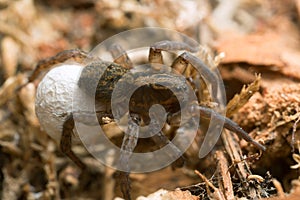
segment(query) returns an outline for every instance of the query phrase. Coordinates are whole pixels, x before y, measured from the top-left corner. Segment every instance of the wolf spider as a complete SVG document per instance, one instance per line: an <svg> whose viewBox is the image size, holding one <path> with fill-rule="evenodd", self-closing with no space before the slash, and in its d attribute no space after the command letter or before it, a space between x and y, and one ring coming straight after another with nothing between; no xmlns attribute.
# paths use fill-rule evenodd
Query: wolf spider
<svg viewBox="0 0 300 200"><path fill-rule="evenodd" d="M128 72L132 69L134 69L133 65L125 51L119 45L114 45L110 50L115 62L109 62L94 58L89 57L85 52L78 50L67 50L60 53L53 57L40 61L33 73L29 78L29 82L35 80L41 71L50 67L55 64L61 63L71 58L84 65L78 84L80 88L90 95L95 95L96 104L104 105L105 109L101 109L97 110L97 117L100 124L104 124L103 118L106 117L112 118L111 99L115 84ZM150 121L149 112L150 107L154 104L162 105L165 109L167 114L167 121L172 127L172 120L175 115L180 114L180 107L177 97L170 91L160 85L151 83L143 86L138 89L130 99L129 112L128 127L125 133L121 147L121 155L119 161L119 166L128 166L130 158L137 144L139 136L139 126L143 123L148 125ZM162 51L185 51L173 61L171 68L178 72L178 75L168 76L152 74L150 78L156 79L159 78L169 84L177 84L179 90L186 90L183 86L187 82L192 85L194 80L179 78L179 74L183 73L189 65L201 72L201 76L211 84L212 91L217 90L217 81L214 72L198 58L190 53L196 51L194 48L184 43L171 41L162 41L151 45L148 59L149 63L146 67L153 68L159 68L163 63ZM213 113L215 117L224 121L224 127L236 133L241 137L252 144L260 150L265 150L265 147L255 141L241 128L234 122L211 109L198 104L193 107L194 111L199 112L201 117L210 118ZM72 134L74 127L74 117L72 112L68 117L63 126L60 148L72 161L82 169L86 169L86 165L76 156L72 150ZM125 171L119 172L120 183L122 192L125 199L130 199L129 168L127 167ZM161 129L157 134L152 136L155 142L162 146L171 142ZM148 73L139 72L135 75L130 76L133 81L127 83L128 88L132 84L142 84L144 76L149 76ZM180 157L175 163L179 166L183 164L182 154L178 148L173 147L174 153ZM95 94L89 89L91 80L98 83ZM142 98L145 93L148 94L148 99ZM84 63L84 60L91 60L90 62ZM100 77L99 78L99 74L104 74Z"/></svg>

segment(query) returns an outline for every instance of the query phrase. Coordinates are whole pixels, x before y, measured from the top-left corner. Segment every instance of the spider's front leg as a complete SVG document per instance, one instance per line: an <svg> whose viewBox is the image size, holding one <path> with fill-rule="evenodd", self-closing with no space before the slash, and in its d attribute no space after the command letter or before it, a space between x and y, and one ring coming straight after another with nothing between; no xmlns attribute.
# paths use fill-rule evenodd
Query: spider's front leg
<svg viewBox="0 0 300 200"><path fill-rule="evenodd" d="M224 122L224 128L225 128L235 133L241 138L252 144L257 148L263 151L267 150L266 149L266 147L259 143L254 140L249 136L247 132L242 129L239 125L230 119L224 116L223 116L212 109L205 107L197 105L189 105L191 106L190 110L192 115L195 114L200 113L200 117L203 118L210 119L213 114L215 118L221 122ZM177 117L178 119L178 115L180 115L180 112L178 112L169 117L169 119L168 120L171 125L174 125L172 123L173 119L175 122Z"/></svg>
<svg viewBox="0 0 300 200"><path fill-rule="evenodd" d="M221 121L224 121L224 127L229 130L235 132L238 136L242 138L248 142L252 144L259 149L263 151L267 150L266 149L263 145L257 142L250 137L247 132L246 132L236 123L228 118L221 115L213 110L206 107L198 106L195 109L199 111L200 112L200 116L205 118L209 118L213 115L215 115L215 117Z"/></svg>
<svg viewBox="0 0 300 200"><path fill-rule="evenodd" d="M130 183L129 176L130 170L129 161L132 154L137 144L139 132L139 127L141 119L140 119L139 115L135 114L130 114L129 116L128 127L125 133L122 144L121 148L120 157L118 163L118 169L121 169L118 173L118 178L119 176L121 190L123 194L123 196L126 200L130 200L131 199L130 192Z"/></svg>
<svg viewBox="0 0 300 200"><path fill-rule="evenodd" d="M171 68L175 69L178 73L182 74L185 71L189 64L191 64L198 72L202 77L207 80L207 82L211 84L213 96L217 98L218 92L219 82L218 78L214 72L202 61L195 56L187 52L191 52L194 53L198 51L199 49L195 47L193 47L185 43L180 42L168 41L162 41L157 43L156 43L150 47L149 58L148 58L150 63L154 63L163 64L162 50L163 51L189 51L183 53L175 59L171 66Z"/></svg>
<svg viewBox="0 0 300 200"><path fill-rule="evenodd" d="M148 59L150 63L156 63L163 64L163 57L161 52L164 51L178 51L183 50L191 52L196 52L199 50L195 47L193 47L185 43L181 42L172 41L164 40L166 41L161 41L154 44L150 47L149 55Z"/></svg>

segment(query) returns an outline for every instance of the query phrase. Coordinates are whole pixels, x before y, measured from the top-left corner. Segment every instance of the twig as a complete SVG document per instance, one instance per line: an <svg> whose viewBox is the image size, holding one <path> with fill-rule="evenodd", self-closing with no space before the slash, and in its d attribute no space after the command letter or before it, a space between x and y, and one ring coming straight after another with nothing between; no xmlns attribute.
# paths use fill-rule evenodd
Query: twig
<svg viewBox="0 0 300 200"><path fill-rule="evenodd" d="M241 182L244 186L245 189L248 190L250 199L254 199L261 198L260 194L261 192L256 190L260 190L260 188L256 189L256 188L250 185L247 177L252 174L248 165L247 162L240 162L236 163L236 171ZM224 133L222 135L222 139L224 143L225 148L229 155L233 163L237 160L243 160L242 152L240 147L238 143L231 133L229 131L225 130L224 129Z"/></svg>
<svg viewBox="0 0 300 200"><path fill-rule="evenodd" d="M297 124L298 124L300 120L300 116L299 114L298 118L293 125L292 137L291 144L293 153L294 151L295 138L295 134L297 130Z"/></svg>
<svg viewBox="0 0 300 200"><path fill-rule="evenodd" d="M206 184L206 188L208 196L212 198L212 199L221 200L225 200L225 198L220 190L221 189L216 188L206 177L199 172L200 171L195 170L195 172ZM214 190L213 191L212 193L210 189Z"/></svg>
<svg viewBox="0 0 300 200"><path fill-rule="evenodd" d="M235 199L233 190L232 183L228 167L228 163L222 151L216 151L215 156L218 162L218 170L220 174L219 183L220 188L222 188L223 192L224 195L227 200L231 200Z"/></svg>

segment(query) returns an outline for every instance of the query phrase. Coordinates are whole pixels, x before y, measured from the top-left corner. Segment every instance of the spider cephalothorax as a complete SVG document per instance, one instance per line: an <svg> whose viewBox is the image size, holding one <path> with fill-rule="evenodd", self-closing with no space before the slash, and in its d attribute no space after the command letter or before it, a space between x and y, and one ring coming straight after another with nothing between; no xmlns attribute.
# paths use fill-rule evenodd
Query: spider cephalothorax
<svg viewBox="0 0 300 200"><path fill-rule="evenodd" d="M95 99L97 117L100 124L105 124L104 117L113 118L111 99L121 106L117 112L120 116L128 114L128 127L125 133L121 148L121 152L118 165L125 171L120 173L120 182L122 191L125 199L130 199L129 184L128 176L130 169L128 164L139 137L139 127L141 123L145 124L149 124L151 120L149 111L152 106L156 104L163 106L170 126L177 126L172 120L176 115L180 114L182 107L191 107L192 112L199 112L200 116L209 118L212 114L225 122L224 127L235 132L240 136L260 149L265 150L263 146L252 139L235 123L229 119L222 116L210 109L200 105L200 98L197 104L194 103L190 104L189 94L195 88L191 85L198 80L190 80L191 77L184 78L180 74L185 71L188 66L195 68L211 85L213 95L217 96L217 80L215 74L198 58L190 53L197 50L184 43L168 41L163 41L157 43L150 47L150 53L148 59L149 63L135 68L127 55L118 45L114 46L111 51L114 58L114 62L103 61L96 58L91 58L83 52L78 50L69 50L59 54L50 59L40 62L38 66L29 81L34 80L41 70L51 65L62 62L70 58L78 58L86 64L81 64L82 70L77 85L84 93ZM74 113L66 111L62 124L62 132L60 145L63 152L81 168L84 169L85 165L73 152L71 148L72 138L72 134L74 127ZM172 73L168 71L163 62L161 51L178 51L180 50L186 51L176 58L170 67L177 73ZM164 135L163 130L160 130L151 138L160 146L170 143L169 138ZM134 89L129 101L129 110L121 110L125 101L126 93ZM182 165L182 152L173 145L172 149L180 158L177 164ZM45 107L47 103L37 103L38 117L42 111L41 107ZM152 122L151 125L153 129L157 128L156 122ZM48 115L54 115L50 109ZM42 91L37 90L42 95ZM42 125L42 119L40 119Z"/></svg>
<svg viewBox="0 0 300 200"><path fill-rule="evenodd" d="M187 99L189 91L186 84L186 80L182 76L176 75L166 71L162 72L162 70L153 70L149 64L143 65L130 70L114 63L99 61L90 64L83 69L78 83L79 87L91 96L95 96L95 100L102 105L107 104L106 108L110 107L113 92L117 83L119 87L114 97L114 101L121 105L127 96L126 93L137 88L130 98L129 105L129 112L138 114L145 123L149 122L148 112L152 105L158 104L163 106L167 113L171 113L173 114L180 111L180 106L179 102L187 103L188 99ZM102 112L111 113L111 110L103 110ZM96 110L101 112L101 108ZM126 113L122 113L118 115L123 115ZM122 105L117 106L122 108ZM125 108L128 105L124 105Z"/></svg>

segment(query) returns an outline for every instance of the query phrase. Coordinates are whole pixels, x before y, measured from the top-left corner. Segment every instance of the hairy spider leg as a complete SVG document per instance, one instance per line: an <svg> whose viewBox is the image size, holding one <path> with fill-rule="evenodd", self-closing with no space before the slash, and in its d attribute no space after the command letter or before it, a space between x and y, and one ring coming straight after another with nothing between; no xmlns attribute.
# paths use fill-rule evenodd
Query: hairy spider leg
<svg viewBox="0 0 300 200"><path fill-rule="evenodd" d="M137 144L139 132L139 127L141 120L138 114L131 114L127 117L129 117L128 123L128 127L125 133L121 147L121 152L120 157L118 163L118 168L121 169L117 174L118 174L120 181L120 185L123 196L126 200L130 200L131 199L130 192L130 183L129 176L130 170L129 161L132 154Z"/></svg>
<svg viewBox="0 0 300 200"><path fill-rule="evenodd" d="M217 77L213 71L203 62L195 56L187 52L184 52L179 56L175 59L171 66L171 68L175 69L176 72L183 74L186 70L187 69L189 64L191 64L199 73L202 77L203 77L211 84L212 88L212 92L214 97L217 97L218 92L218 88L219 82ZM150 63L154 63L163 64L163 60L162 51L188 51L194 53L198 51L199 49L195 47L193 47L185 43L181 42L170 41L166 40L166 41L157 42L150 47L149 58L148 58Z"/></svg>
<svg viewBox="0 0 300 200"><path fill-rule="evenodd" d="M81 170L85 170L86 168L86 166L74 152L73 153L72 146L72 137L74 125L74 122L73 115L71 114L64 123L63 126L62 137L61 135L60 145L61 151L75 163Z"/></svg>
<svg viewBox="0 0 300 200"><path fill-rule="evenodd" d="M185 50L191 52L197 52L198 50L198 48L190 46L191 45L185 44L187 43L173 41L165 40L166 41L161 41L154 44L150 47L148 61L149 59L149 63L156 63L163 64L163 60L162 51L174 51Z"/></svg>
<svg viewBox="0 0 300 200"><path fill-rule="evenodd" d="M59 53L52 57L39 61L33 72L30 77L29 76L28 82L32 82L40 75L42 71L49 69L53 66L57 64L62 63L66 61L71 59L79 63L83 63L83 61L89 57L87 53L79 49L73 49L69 50L65 50Z"/></svg>
<svg viewBox="0 0 300 200"><path fill-rule="evenodd" d="M214 72L212 72L210 68L203 62L195 56L187 52L184 52L174 60L171 67L179 71L181 71L186 68L187 68L189 64L193 66L200 74L204 79L206 79L209 84L211 84L212 89L212 95L213 97L217 97L218 93L219 80L218 79ZM217 101L217 99L213 99L216 101Z"/></svg>
<svg viewBox="0 0 300 200"><path fill-rule="evenodd" d="M128 56L126 52L123 48L123 47L117 44L114 44L110 46L108 50L109 50L114 60L114 63L116 63L127 69L131 69L133 68L133 64L129 57Z"/></svg>
<svg viewBox="0 0 300 200"><path fill-rule="evenodd" d="M204 117L205 118L210 118L213 114L218 118L221 120L224 120L224 127L229 130L236 133L238 136L242 138L248 142L252 144L257 148L261 150L265 151L266 149L263 145L257 142L250 137L247 132L246 132L236 123L228 118L223 116L219 114L213 110L206 107L199 106L198 105L196 109L200 112L200 116Z"/></svg>
<svg viewBox="0 0 300 200"><path fill-rule="evenodd" d="M153 113L151 117L151 122L149 126L150 135L152 135L151 139L157 144L159 148L163 148L166 144L167 145L170 147L170 151L172 152L165 152L173 159L171 160L175 160L175 162L171 164L173 168L178 168L183 166L185 161L183 155L182 157L183 152L175 145L171 142L167 136L160 130L160 120L161 122L160 116L153 116L157 114L158 113Z"/></svg>

